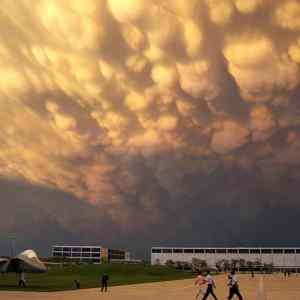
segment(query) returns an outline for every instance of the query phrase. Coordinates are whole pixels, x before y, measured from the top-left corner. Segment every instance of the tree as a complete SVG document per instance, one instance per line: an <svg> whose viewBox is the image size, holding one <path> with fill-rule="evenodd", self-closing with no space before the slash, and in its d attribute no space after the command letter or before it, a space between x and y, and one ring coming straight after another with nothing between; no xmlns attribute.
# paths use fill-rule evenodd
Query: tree
<svg viewBox="0 0 300 300"><path fill-rule="evenodd" d="M230 263L228 259L224 259L223 261L223 265L224 271L229 271L231 267Z"/></svg>
<svg viewBox="0 0 300 300"><path fill-rule="evenodd" d="M173 260L169 259L170 260L167 260L165 264L167 265L165 266L171 267L175 267L175 262Z"/></svg>
<svg viewBox="0 0 300 300"><path fill-rule="evenodd" d="M224 270L223 260L218 260L220 261L217 261L215 265L219 273L220 272Z"/></svg>
<svg viewBox="0 0 300 300"><path fill-rule="evenodd" d="M199 259L197 258L193 258L192 261L192 268L195 272L195 270L204 271L208 269L208 265L206 261L206 260Z"/></svg>
<svg viewBox="0 0 300 300"><path fill-rule="evenodd" d="M104 256L102 258L101 256L100 263L103 264L107 264L108 262L108 258Z"/></svg>
<svg viewBox="0 0 300 300"><path fill-rule="evenodd" d="M247 268L252 269L253 269L254 263L251 261L247 261L246 264Z"/></svg>
<svg viewBox="0 0 300 300"><path fill-rule="evenodd" d="M235 259L232 259L231 262L231 268L234 269L239 267L239 260Z"/></svg>
<svg viewBox="0 0 300 300"><path fill-rule="evenodd" d="M245 268L246 266L246 260L244 259L239 259L239 268Z"/></svg>

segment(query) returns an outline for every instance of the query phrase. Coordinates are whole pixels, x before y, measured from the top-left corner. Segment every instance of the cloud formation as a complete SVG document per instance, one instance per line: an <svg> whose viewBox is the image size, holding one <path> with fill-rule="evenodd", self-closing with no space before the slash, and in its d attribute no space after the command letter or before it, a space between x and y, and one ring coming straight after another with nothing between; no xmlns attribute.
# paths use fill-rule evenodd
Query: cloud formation
<svg viewBox="0 0 300 300"><path fill-rule="evenodd" d="M233 0L165 0L161 1L151 0L60 0L16 1L4 0L0 10L1 33L0 48L0 175L5 178L20 180L70 193L102 209L111 220L131 230L138 220L141 227L159 222L174 212L189 190L193 201L198 201L197 179L208 177L220 168L229 173L236 168L261 178L261 185L277 183L291 168L299 165L299 123L300 3L296 0L280 1L258 0L253 1ZM292 180L300 180L299 172L291 172Z"/></svg>

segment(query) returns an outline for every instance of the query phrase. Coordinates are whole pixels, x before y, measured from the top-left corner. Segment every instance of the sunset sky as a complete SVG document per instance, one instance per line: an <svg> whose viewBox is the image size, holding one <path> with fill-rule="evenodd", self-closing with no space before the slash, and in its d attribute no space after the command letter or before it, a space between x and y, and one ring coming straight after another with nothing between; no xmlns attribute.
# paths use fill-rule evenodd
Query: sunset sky
<svg viewBox="0 0 300 300"><path fill-rule="evenodd" d="M9 248L9 236L16 236L18 250L33 247L45 255L52 243L88 243L127 248L144 257L146 248L157 245L234 246L299 245L298 230L300 222L300 0L17 0L1 0L0 15L0 187L1 214L0 223L0 251L6 253Z"/></svg>

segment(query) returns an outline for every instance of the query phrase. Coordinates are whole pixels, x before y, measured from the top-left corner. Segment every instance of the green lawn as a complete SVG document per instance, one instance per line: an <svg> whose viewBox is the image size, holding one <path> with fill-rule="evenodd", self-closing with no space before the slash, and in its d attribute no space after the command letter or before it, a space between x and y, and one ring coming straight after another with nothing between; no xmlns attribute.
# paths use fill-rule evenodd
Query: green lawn
<svg viewBox="0 0 300 300"><path fill-rule="evenodd" d="M18 279L17 275L12 273L0 275L0 290L15 290L38 291L52 291L69 290L75 288L74 281L75 279L79 280L82 288L94 288L99 286L100 277L102 273L107 273L110 277L110 285L121 285L141 283L174 280L190 278L194 275L190 272L178 270L162 266L138 265L114 264L90 265L69 265L62 266L51 266L47 273L41 274L27 274L26 278L28 286L25 290L17 287L17 283Z"/></svg>

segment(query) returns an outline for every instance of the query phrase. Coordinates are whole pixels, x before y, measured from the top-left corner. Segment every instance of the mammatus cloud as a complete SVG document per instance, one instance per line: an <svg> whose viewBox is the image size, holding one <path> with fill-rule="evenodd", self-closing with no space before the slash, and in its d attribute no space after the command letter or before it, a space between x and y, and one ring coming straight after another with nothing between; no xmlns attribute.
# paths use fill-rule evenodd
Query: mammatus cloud
<svg viewBox="0 0 300 300"><path fill-rule="evenodd" d="M0 176L69 192L99 208L114 222L131 230L137 222L142 227L148 224L156 224L177 210L188 194L193 203L199 201L198 181L204 181L221 168L230 173L235 168L247 172L260 179L259 184L272 186L293 168L300 165L299 120L300 4L297 0L278 1L262 0L188 0L54 0L20 1L3 0L0 10L1 33L0 48ZM290 172L292 180L300 180L299 172Z"/></svg>

